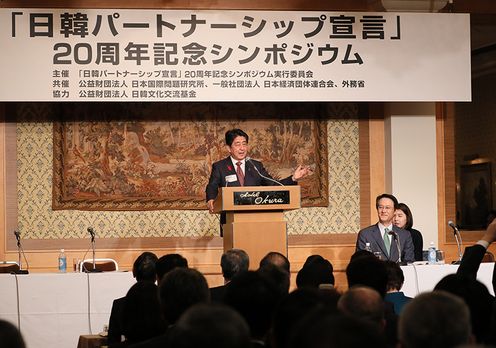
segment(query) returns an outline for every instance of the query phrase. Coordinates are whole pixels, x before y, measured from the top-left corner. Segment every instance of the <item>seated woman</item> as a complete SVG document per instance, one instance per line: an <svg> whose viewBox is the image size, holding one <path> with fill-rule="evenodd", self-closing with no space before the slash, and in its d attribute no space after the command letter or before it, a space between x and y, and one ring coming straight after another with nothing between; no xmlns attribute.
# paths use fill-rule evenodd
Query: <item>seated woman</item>
<svg viewBox="0 0 496 348"><path fill-rule="evenodd" d="M399 203L394 215L393 224L398 227L406 230L410 232L412 240L414 247L414 251L415 261L422 261L423 259L422 255L423 245L423 241L422 234L417 230L412 228L413 226L413 217L411 212L408 206L403 203Z"/></svg>

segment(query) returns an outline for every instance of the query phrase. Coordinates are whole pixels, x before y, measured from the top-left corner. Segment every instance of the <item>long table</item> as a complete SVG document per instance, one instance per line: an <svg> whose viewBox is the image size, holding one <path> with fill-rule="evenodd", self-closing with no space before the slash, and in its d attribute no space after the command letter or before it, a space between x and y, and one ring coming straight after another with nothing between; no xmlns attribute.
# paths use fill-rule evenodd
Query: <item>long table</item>
<svg viewBox="0 0 496 348"><path fill-rule="evenodd" d="M135 281L131 272L108 272L104 273L34 273L27 275L20 275L0 274L0 318L7 320L19 326L28 348L40 348L57 347L66 348L77 347L79 336L83 334L96 334L102 331L104 324L108 324L113 299L124 296Z"/></svg>
<svg viewBox="0 0 496 348"><path fill-rule="evenodd" d="M401 267L405 277L405 281L402 290L406 296L413 297L422 292L431 291L440 280L447 275L455 273L459 266L447 264L440 265L434 264L436 265L410 265ZM494 294L494 290L492 284L492 278L494 263L482 263L477 274L477 279L485 285L493 296Z"/></svg>
<svg viewBox="0 0 496 348"><path fill-rule="evenodd" d="M96 334L102 331L104 325L108 323L113 299L124 296L135 281L131 272L108 272L106 273L69 273L65 274L53 273L35 273L27 275L20 275L0 274L0 318L10 321L16 325L20 324L20 328L28 348L40 348L57 347L66 348L77 347L79 336L85 334ZM405 277L403 291L407 296L414 297L419 293L432 290L439 280L448 274L455 273L459 266L453 265L411 265L402 267ZM483 263L479 269L478 278L494 294L491 281L494 263Z"/></svg>

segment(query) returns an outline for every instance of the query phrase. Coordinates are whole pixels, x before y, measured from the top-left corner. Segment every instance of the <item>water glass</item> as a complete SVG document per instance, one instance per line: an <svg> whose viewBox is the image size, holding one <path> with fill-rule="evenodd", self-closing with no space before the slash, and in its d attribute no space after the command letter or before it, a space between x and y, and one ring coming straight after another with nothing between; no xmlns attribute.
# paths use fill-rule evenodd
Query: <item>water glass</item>
<svg viewBox="0 0 496 348"><path fill-rule="evenodd" d="M437 250L436 253L436 258L437 264L445 264L445 252L441 250Z"/></svg>

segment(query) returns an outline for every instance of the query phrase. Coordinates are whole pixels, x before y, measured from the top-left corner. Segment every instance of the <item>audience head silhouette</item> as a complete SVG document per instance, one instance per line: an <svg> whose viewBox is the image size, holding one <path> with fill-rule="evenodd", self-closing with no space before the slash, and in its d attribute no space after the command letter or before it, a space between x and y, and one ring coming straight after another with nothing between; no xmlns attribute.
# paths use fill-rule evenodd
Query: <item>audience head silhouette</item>
<svg viewBox="0 0 496 348"><path fill-rule="evenodd" d="M164 276L164 275L177 267L188 268L188 262L186 258L179 254L174 253L172 254L168 254L161 256L158 260L156 264L156 276L159 283Z"/></svg>
<svg viewBox="0 0 496 348"><path fill-rule="evenodd" d="M461 299L456 296L443 291L435 291L418 295L406 305L399 319L399 330L398 330L401 347L408 348L433 348L444 347L448 348L455 347L470 343L471 339L471 327L469 310L465 303Z"/></svg>
<svg viewBox="0 0 496 348"><path fill-rule="evenodd" d="M187 309L197 303L206 303L210 301L210 293L206 279L200 272L194 269L178 267L172 270L166 274L160 283L159 290L159 297L162 310L162 314L168 325L173 325Z"/></svg>
<svg viewBox="0 0 496 348"><path fill-rule="evenodd" d="M158 259L154 253L150 252L143 252L135 261L133 265L133 275L137 281L150 281L154 282L156 278L156 263Z"/></svg>
<svg viewBox="0 0 496 348"><path fill-rule="evenodd" d="M249 257L247 253L243 250L239 249L230 249L223 254L221 258L221 267L223 275L225 281L230 281L233 277L242 272L248 271L249 265Z"/></svg>
<svg viewBox="0 0 496 348"><path fill-rule="evenodd" d="M470 310L472 330L477 342L482 343L486 343L490 337L491 331L491 322L492 310L495 303L494 298L489 292L485 285L475 279L470 278L459 274L451 274L446 276L435 286L435 290L442 290L457 296L463 300Z"/></svg>
<svg viewBox="0 0 496 348"><path fill-rule="evenodd" d="M335 281L333 273L333 267L331 263L326 259L319 255L310 255L307 259L301 270L297 273L296 283L298 288L306 287L310 287L317 288L321 285L324 284L334 285Z"/></svg>
<svg viewBox="0 0 496 348"><path fill-rule="evenodd" d="M271 251L273 252L270 252L262 258L259 264L259 268L261 268L269 264L273 264L274 265L283 268L283 269L290 274L290 263L287 257L281 253L279 252Z"/></svg>
<svg viewBox="0 0 496 348"><path fill-rule="evenodd" d="M130 289L126 295L123 318L123 333L128 343L134 343L143 341L161 334L165 328L160 311L157 291L157 287L153 282L142 281L134 284Z"/></svg>
<svg viewBox="0 0 496 348"><path fill-rule="evenodd" d="M7 348L25 348L26 346L24 342L23 338L20 332L17 327L10 323L4 320L0 319L0 346Z"/></svg>
<svg viewBox="0 0 496 348"><path fill-rule="evenodd" d="M385 322L383 299L377 291L371 288L363 286L355 286L346 291L340 298L338 302L338 308L343 314L362 319L367 320L375 324L380 328L384 328Z"/></svg>
<svg viewBox="0 0 496 348"><path fill-rule="evenodd" d="M247 271L233 278L228 287L224 298L224 302L235 309L241 314L248 324L250 328L252 339L259 340L265 340L270 327L272 315L279 300L279 292L273 283L262 275L254 271Z"/></svg>
<svg viewBox="0 0 496 348"><path fill-rule="evenodd" d="M362 347L383 348L387 347L384 338L376 326L364 320L355 317L338 314L321 309L316 309L308 314L295 329L290 338L289 348L351 348Z"/></svg>
<svg viewBox="0 0 496 348"><path fill-rule="evenodd" d="M348 265L346 269L346 273L348 284L350 288L356 285L361 285L370 287L374 289L383 297L385 296L386 292L388 277L386 267L383 261L379 260L371 254L367 253L369 255L364 255L354 258Z"/></svg>
<svg viewBox="0 0 496 348"><path fill-rule="evenodd" d="M168 346L175 348L251 348L249 327L239 313L227 306L219 304L197 304L188 309L181 317L171 331Z"/></svg>

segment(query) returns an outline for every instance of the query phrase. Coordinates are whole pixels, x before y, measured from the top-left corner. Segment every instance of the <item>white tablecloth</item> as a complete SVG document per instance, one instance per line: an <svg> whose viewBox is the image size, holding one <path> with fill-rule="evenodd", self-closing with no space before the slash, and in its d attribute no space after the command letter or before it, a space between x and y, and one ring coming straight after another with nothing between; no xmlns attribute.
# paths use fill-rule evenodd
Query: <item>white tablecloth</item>
<svg viewBox="0 0 496 348"><path fill-rule="evenodd" d="M104 324L108 324L113 299L124 296L135 281L131 272L109 272L107 273L71 273L63 274L55 273L20 275L0 274L0 318L7 320L17 325L20 320L20 328L28 348L66 348L76 347L80 335L101 332ZM19 316L16 308L19 303Z"/></svg>
<svg viewBox="0 0 496 348"><path fill-rule="evenodd" d="M432 290L439 281L448 274L456 273L459 265L444 264L446 265L410 265L401 267L405 277L405 281L402 290L406 296L413 297L420 293ZM493 296L494 294L492 283L492 276L494 265L494 263L482 263L477 274L477 279L485 285Z"/></svg>

